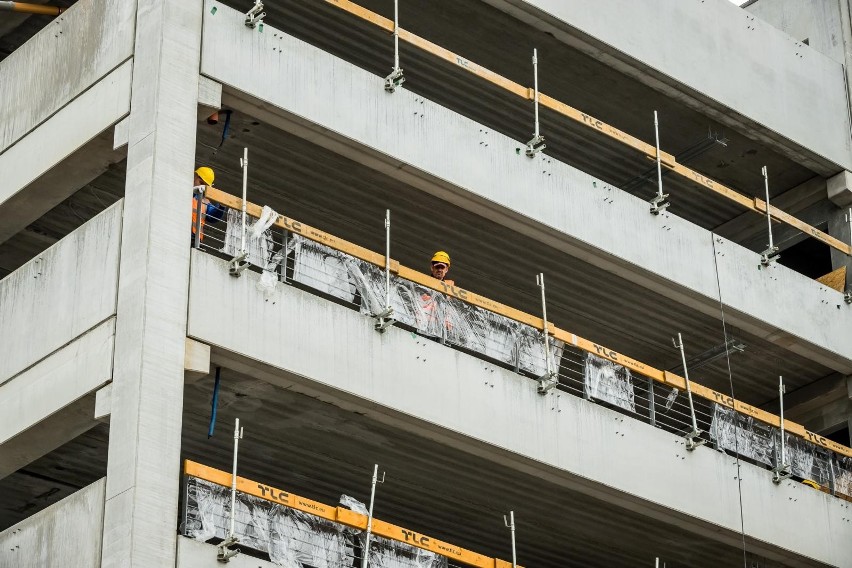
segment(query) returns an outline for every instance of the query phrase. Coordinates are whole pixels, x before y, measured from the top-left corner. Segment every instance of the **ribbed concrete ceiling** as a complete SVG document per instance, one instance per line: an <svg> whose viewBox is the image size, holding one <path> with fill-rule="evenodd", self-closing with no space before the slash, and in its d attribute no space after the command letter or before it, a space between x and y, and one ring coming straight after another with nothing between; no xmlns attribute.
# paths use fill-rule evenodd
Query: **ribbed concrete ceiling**
<svg viewBox="0 0 852 568"><path fill-rule="evenodd" d="M741 566L744 560L741 548L724 545L655 519L598 500L384 424L315 399L223 369L216 434L211 440L207 438L213 380L206 378L186 388L183 445L183 456L228 471L231 464L233 418L240 417L246 432L240 447L240 475L333 505L343 493L364 501L369 499L369 483L374 462L387 472L386 482L378 487L375 511L376 517L485 554L511 560L510 540L501 515L516 511L519 564L532 568L579 566L604 568L652 566L657 555L671 568ZM748 556L762 568L778 567L782 564Z"/></svg>

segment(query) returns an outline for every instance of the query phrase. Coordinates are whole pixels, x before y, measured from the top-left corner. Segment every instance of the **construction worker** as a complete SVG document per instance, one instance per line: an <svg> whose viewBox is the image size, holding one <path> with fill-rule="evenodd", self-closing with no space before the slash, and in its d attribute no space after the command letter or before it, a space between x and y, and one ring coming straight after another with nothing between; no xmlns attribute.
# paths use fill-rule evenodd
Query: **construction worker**
<svg viewBox="0 0 852 568"><path fill-rule="evenodd" d="M433 278L440 280L450 285L454 285L454 281L446 278L446 276L450 268L451 263L450 256L444 251L437 251L433 256L431 260L431 274Z"/></svg>
<svg viewBox="0 0 852 568"><path fill-rule="evenodd" d="M211 202L208 198L204 197L202 201L200 226L201 224L201 233L198 240L203 240L204 236L203 230L205 223L214 223L222 219L224 215L225 208ZM208 186L212 187L215 179L215 174L212 168L205 166L201 166L194 171L194 184L195 188L205 188ZM197 197L194 194L192 206L192 234L194 238L198 221L197 217L198 207Z"/></svg>

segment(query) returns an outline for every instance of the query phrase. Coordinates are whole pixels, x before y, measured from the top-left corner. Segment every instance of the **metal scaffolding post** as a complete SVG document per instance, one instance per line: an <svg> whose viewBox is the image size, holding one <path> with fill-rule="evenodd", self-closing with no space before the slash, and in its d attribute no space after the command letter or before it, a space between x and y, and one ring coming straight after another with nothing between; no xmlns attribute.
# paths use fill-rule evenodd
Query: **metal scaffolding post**
<svg viewBox="0 0 852 568"><path fill-rule="evenodd" d="M654 114L654 122L656 145L656 159L657 181L657 195L649 202L651 203L650 212L655 215L658 215L667 209L671 204L666 200L669 196L663 192L662 168L658 113L655 109Z"/></svg>
<svg viewBox="0 0 852 568"><path fill-rule="evenodd" d="M391 305L391 285L390 287L391 271L390 242L390 209L386 210L385 225L386 248L385 255L385 309L375 315L376 321L374 328L382 334L388 327L392 326L395 320L392 317L394 311Z"/></svg>
<svg viewBox="0 0 852 568"><path fill-rule="evenodd" d="M236 536L235 531L236 497L237 487L237 473L238 459L239 441L243 436L243 430L240 425L240 420L235 418L234 442L232 476L229 530L228 537L217 546L217 560L221 562L227 562L232 558L240 553L240 549L230 548L240 541Z"/></svg>
<svg viewBox="0 0 852 568"><path fill-rule="evenodd" d="M768 247L761 254L761 265L767 266L775 262L780 258L779 249L774 244L772 229L772 225L770 199L767 167L763 166L762 170L762 175L764 179L765 191L766 214L768 230Z"/></svg>
<svg viewBox="0 0 852 568"><path fill-rule="evenodd" d="M544 354L546 365L546 373L539 380L538 392L541 394L547 394L552 388L558 384L557 374L553 369L553 364L550 351L549 330L546 307L546 294L545 290L544 273L539 273L536 278L537 282L541 290L542 309L543 319L543 340Z"/></svg>
<svg viewBox="0 0 852 568"><path fill-rule="evenodd" d="M394 0L394 27L393 31L394 45L394 66L392 71L385 79L384 87L387 92L392 93L405 82L405 78L403 74L403 70L400 66L399 49L399 0Z"/></svg>
<svg viewBox="0 0 852 568"><path fill-rule="evenodd" d="M535 118L534 131L533 137L526 145L526 155L531 158L546 148L545 139L540 133L539 108L538 68L537 49L534 49L532 59L534 75L534 94L533 94Z"/></svg>
<svg viewBox="0 0 852 568"><path fill-rule="evenodd" d="M780 422L780 453L777 464L773 470L773 482L777 484L783 480L789 478L792 474L791 466L787 463L786 456L786 446L784 416L784 402L783 398L785 391L785 387L783 383L783 377L779 375L779 392Z"/></svg>
<svg viewBox="0 0 852 568"><path fill-rule="evenodd" d="M378 483L384 483L385 477L385 472L383 472L381 480L378 480L378 464L375 464L371 485L371 495L369 509L367 529L365 535L365 539L364 550L362 556L361 568L367 568L368 564L370 549L370 545L372 526L374 506L376 487Z"/></svg>
<svg viewBox="0 0 852 568"><path fill-rule="evenodd" d="M678 337L677 342L673 342L676 348L680 350L689 405L691 418L692 431L683 436L686 442L686 449L691 451L707 442L700 437L701 431L698 427L690 383L685 355L685 351L681 333L678 333Z"/></svg>
<svg viewBox="0 0 852 568"><path fill-rule="evenodd" d="M516 540L515 535L515 527L514 512L510 511L509 517L508 521L504 514L504 523L506 527L510 529L511 536L512 556L512 567L517 568Z"/></svg>
<svg viewBox="0 0 852 568"><path fill-rule="evenodd" d="M243 157L239 159L243 174L242 189L241 226L241 240L240 251L233 257L229 263L229 274L233 276L239 277L244 270L249 267L249 263L245 261L248 255L246 246L247 220L247 214L246 210L247 204L248 161L248 149L244 147L244 152Z"/></svg>

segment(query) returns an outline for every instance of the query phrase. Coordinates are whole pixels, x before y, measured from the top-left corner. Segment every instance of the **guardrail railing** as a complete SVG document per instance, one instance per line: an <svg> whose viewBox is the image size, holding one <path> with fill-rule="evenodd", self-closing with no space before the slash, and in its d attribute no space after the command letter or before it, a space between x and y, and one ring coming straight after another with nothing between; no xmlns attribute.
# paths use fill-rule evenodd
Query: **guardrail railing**
<svg viewBox="0 0 852 568"><path fill-rule="evenodd" d="M237 476L234 522L239 547L253 550L255 554L266 554L275 563L290 566L360 566L365 542L363 537L368 524L368 516L350 508L326 505L265 484ZM460 568L511 568L512 564L497 558L492 558L421 533L373 518L371 524L370 565L405 567ZM181 534L203 541L222 541L228 535L231 512L232 474L187 459L184 463L184 488L181 527ZM351 498L341 499L356 508L361 504Z"/></svg>
<svg viewBox="0 0 852 568"><path fill-rule="evenodd" d="M390 34L394 34L395 28L399 39L438 58L448 62L518 97L532 101L538 96L539 104L581 125L643 154L651 160L657 161L657 146L646 142L556 99L504 77L461 56L395 25L393 21L348 0L324 0L328 3ZM767 202L759 198L746 196L725 185L678 162L672 154L660 151L660 164L679 176L747 209L765 216L767 212ZM769 215L774 221L788 225L847 255L852 255L852 246L839 240L770 204Z"/></svg>
<svg viewBox="0 0 852 568"><path fill-rule="evenodd" d="M385 256L290 218L267 211L268 229L248 241L248 261L262 272L261 281L273 286L282 280L341 303L372 317L384 310L389 298L397 325L539 380L552 368L555 388L591 400L685 437L697 427L701 439L720 450L733 452L753 462L768 466L791 465L793 475L827 492L852 501L852 449L817 434L790 420L784 420L783 440L780 417L692 381L688 382L693 399L690 405L685 377L658 369L546 322L550 342L544 343L544 318L534 316L467 290L442 282L390 259L388 265L392 274L390 289L385 286ZM208 186L205 193L209 200L228 209L228 220L223 224L206 224L200 249L229 257L239 253L242 199ZM265 213L257 204L245 203L247 214L258 220ZM782 444L792 464L779 464Z"/></svg>

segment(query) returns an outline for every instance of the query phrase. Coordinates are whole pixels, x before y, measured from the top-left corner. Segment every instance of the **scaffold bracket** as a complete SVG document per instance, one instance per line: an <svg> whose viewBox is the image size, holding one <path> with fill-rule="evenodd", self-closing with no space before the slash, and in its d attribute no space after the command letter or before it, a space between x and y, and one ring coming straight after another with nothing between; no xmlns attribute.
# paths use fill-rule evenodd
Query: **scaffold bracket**
<svg viewBox="0 0 852 568"><path fill-rule="evenodd" d="M537 392L540 394L545 395L559 383L556 373L552 371L541 376L538 381L538 387Z"/></svg>
<svg viewBox="0 0 852 568"><path fill-rule="evenodd" d="M706 443L706 440L700 437L702 431L698 430L692 430L684 436L687 451L692 451Z"/></svg>
<svg viewBox="0 0 852 568"><path fill-rule="evenodd" d="M392 93L405 82L405 78L403 73L403 69L396 67L385 79L384 87L387 92Z"/></svg>
<svg viewBox="0 0 852 568"><path fill-rule="evenodd" d="M383 333L397 321L392 318L394 312L393 307L388 306L386 309L379 313L374 315L376 321L374 327L378 332Z"/></svg>
<svg viewBox="0 0 852 568"><path fill-rule="evenodd" d="M248 28L254 29L259 26L262 32L262 28L263 20L266 16L262 0L255 0L254 6L246 13L245 24Z"/></svg>
<svg viewBox="0 0 852 568"><path fill-rule="evenodd" d="M229 274L235 277L239 277L245 269L249 267L249 263L245 261L247 257L247 253L244 251L234 257L230 260L228 266Z"/></svg>
<svg viewBox="0 0 852 568"><path fill-rule="evenodd" d="M671 204L668 200L669 194L659 194L652 198L649 202L651 206L650 209L650 213L654 215L658 215L666 210Z"/></svg>
<svg viewBox="0 0 852 568"><path fill-rule="evenodd" d="M526 148L525 152L528 157L533 158L537 154L546 148L545 140L544 136L540 135L536 135L526 143Z"/></svg>
<svg viewBox="0 0 852 568"><path fill-rule="evenodd" d="M779 248L775 246L770 246L760 254L761 266L768 266L772 264L777 261L780 257Z"/></svg>
<svg viewBox="0 0 852 568"><path fill-rule="evenodd" d="M786 479L791 477L792 473L791 466L786 464L782 464L772 469L773 474L772 481L777 484Z"/></svg>
<svg viewBox="0 0 852 568"><path fill-rule="evenodd" d="M217 562L226 563L230 561L230 559L240 554L240 549L236 548L231 548L239 542L237 537L232 536L227 538L218 545L217 546Z"/></svg>

